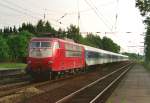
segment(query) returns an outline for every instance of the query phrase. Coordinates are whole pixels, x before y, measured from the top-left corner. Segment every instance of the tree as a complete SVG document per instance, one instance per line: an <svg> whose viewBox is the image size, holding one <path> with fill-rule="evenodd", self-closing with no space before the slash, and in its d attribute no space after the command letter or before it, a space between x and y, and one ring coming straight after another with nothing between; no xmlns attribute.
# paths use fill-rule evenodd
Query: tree
<svg viewBox="0 0 150 103"><path fill-rule="evenodd" d="M16 26L13 27L13 32L16 33L18 32Z"/></svg>
<svg viewBox="0 0 150 103"><path fill-rule="evenodd" d="M150 63L150 26L149 28L150 24L147 29L145 40L145 45L144 43L145 47L145 61L149 63Z"/></svg>
<svg viewBox="0 0 150 103"><path fill-rule="evenodd" d="M109 38L105 37L103 37L102 42L104 51L105 50L106 50L114 52L119 53L120 49L120 46L119 46L115 43Z"/></svg>
<svg viewBox="0 0 150 103"><path fill-rule="evenodd" d="M74 25L71 24L70 27L67 28L67 38L73 39L74 41L78 43L81 37L81 35L79 31L79 28Z"/></svg>
<svg viewBox="0 0 150 103"><path fill-rule="evenodd" d="M62 38L66 37L66 33L64 29L63 31L60 27L57 32L59 38Z"/></svg>
<svg viewBox="0 0 150 103"><path fill-rule="evenodd" d="M11 33L10 32L10 28L8 27L4 27L3 32L4 36L3 34L3 37L8 37Z"/></svg>
<svg viewBox="0 0 150 103"><path fill-rule="evenodd" d="M29 22L26 26L26 31L29 31L31 33L35 33L35 27L30 23Z"/></svg>
<svg viewBox="0 0 150 103"><path fill-rule="evenodd" d="M140 11L142 16L146 16L150 11L150 0L136 0L136 7L138 7Z"/></svg>
<svg viewBox="0 0 150 103"><path fill-rule="evenodd" d="M10 52L11 58L14 62L15 61L23 61L24 62L26 57L27 57L28 50L27 52L27 50L29 41L34 35L30 33L27 31L23 31L18 34L19 35L11 36L9 37L7 43L8 41L8 43L10 50L11 54Z"/></svg>
<svg viewBox="0 0 150 103"><path fill-rule="evenodd" d="M39 20L36 26L36 31L39 32L44 32L45 31L44 26L44 21L40 20Z"/></svg>
<svg viewBox="0 0 150 103"><path fill-rule="evenodd" d="M56 31L51 25L48 20L45 24L44 29L45 31L43 32L50 33L54 38L56 35Z"/></svg>
<svg viewBox="0 0 150 103"><path fill-rule="evenodd" d="M4 30L0 29L0 33L3 33L3 31Z"/></svg>
<svg viewBox="0 0 150 103"><path fill-rule="evenodd" d="M49 22L47 21L45 24L45 32L51 32L52 30L52 28Z"/></svg>
<svg viewBox="0 0 150 103"><path fill-rule="evenodd" d="M2 62L3 61L7 61L9 57L9 48L5 39L1 36L0 37L0 61Z"/></svg>
<svg viewBox="0 0 150 103"><path fill-rule="evenodd" d="M97 35L95 35L91 33L92 34L88 34L85 38L85 44L90 46L98 48L102 48L102 42L101 38Z"/></svg>
<svg viewBox="0 0 150 103"><path fill-rule="evenodd" d="M145 17L146 19L145 18L144 22L146 26L146 30L148 31L146 31L145 40L144 45L145 43L145 51L144 49L145 53L145 62L150 65L150 19L149 15L150 11L150 0L136 0L136 7L138 7L141 13L141 15Z"/></svg>
<svg viewBox="0 0 150 103"><path fill-rule="evenodd" d="M12 27L9 28L10 33L14 32L13 31Z"/></svg>
<svg viewBox="0 0 150 103"><path fill-rule="evenodd" d="M37 32L35 31L35 27L30 23L25 24L27 23L22 23L22 24L21 28L20 26L18 30L21 32L22 31L28 31L32 33L33 33Z"/></svg>
<svg viewBox="0 0 150 103"><path fill-rule="evenodd" d="M7 34L9 33L9 27L4 27L4 33Z"/></svg>
<svg viewBox="0 0 150 103"><path fill-rule="evenodd" d="M145 58L141 55L134 53L129 53L125 52L121 54L126 55L128 56L130 60L139 61L143 61L143 58Z"/></svg>
<svg viewBox="0 0 150 103"><path fill-rule="evenodd" d="M22 23L22 25L23 26L19 27L18 31L19 30L20 33L21 31L26 30L26 23Z"/></svg>

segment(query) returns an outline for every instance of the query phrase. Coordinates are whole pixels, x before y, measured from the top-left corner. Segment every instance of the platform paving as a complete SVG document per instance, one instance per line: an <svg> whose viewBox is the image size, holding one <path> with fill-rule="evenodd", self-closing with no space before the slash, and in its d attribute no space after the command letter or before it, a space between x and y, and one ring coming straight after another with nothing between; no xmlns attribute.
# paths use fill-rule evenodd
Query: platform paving
<svg viewBox="0 0 150 103"><path fill-rule="evenodd" d="M106 102L107 103L150 103L150 72L148 72L143 66L136 64L138 65L136 65L128 72L124 78L120 83L117 88L116 88L112 94L108 99Z"/></svg>

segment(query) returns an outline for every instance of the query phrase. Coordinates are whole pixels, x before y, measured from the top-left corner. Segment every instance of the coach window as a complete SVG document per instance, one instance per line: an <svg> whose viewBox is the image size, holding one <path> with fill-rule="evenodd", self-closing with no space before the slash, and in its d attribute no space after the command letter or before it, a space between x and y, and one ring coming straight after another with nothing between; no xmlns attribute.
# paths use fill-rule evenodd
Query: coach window
<svg viewBox="0 0 150 103"><path fill-rule="evenodd" d="M101 53L99 53L99 58L102 58L103 56L103 54Z"/></svg>
<svg viewBox="0 0 150 103"><path fill-rule="evenodd" d="M103 53L103 58L106 59L107 57L105 53Z"/></svg>
<svg viewBox="0 0 150 103"><path fill-rule="evenodd" d="M109 56L110 60L112 57L112 55L110 53Z"/></svg>
<svg viewBox="0 0 150 103"><path fill-rule="evenodd" d="M95 58L98 59L99 57L99 53L97 52L95 52Z"/></svg>

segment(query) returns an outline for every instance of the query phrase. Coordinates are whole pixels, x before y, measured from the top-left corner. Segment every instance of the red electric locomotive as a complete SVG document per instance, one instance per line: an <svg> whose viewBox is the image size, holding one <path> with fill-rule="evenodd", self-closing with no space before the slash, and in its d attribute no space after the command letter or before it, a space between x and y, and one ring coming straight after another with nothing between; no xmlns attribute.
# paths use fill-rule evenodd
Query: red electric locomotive
<svg viewBox="0 0 150 103"><path fill-rule="evenodd" d="M55 73L74 70L74 69L78 68L83 69L85 66L85 61L84 57L85 52L84 47L79 44L70 41L54 38L32 38L29 45L29 55L27 59L28 64L27 69L26 69L29 74L35 78L40 78L40 75L48 77L47 76L53 77L55 74Z"/></svg>

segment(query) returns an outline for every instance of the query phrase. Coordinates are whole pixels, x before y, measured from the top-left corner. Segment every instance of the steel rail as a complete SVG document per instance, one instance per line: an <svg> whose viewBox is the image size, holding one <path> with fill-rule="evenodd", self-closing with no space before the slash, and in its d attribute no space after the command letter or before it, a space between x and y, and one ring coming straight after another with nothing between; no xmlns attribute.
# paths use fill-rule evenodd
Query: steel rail
<svg viewBox="0 0 150 103"><path fill-rule="evenodd" d="M127 67L129 68L122 73L114 80L102 91L92 100L88 103L96 103L96 102L102 95L103 94L110 88L113 86L111 85L113 85L123 76L124 76L125 73L127 73L127 71L131 68Z"/></svg>
<svg viewBox="0 0 150 103"><path fill-rule="evenodd" d="M13 84L9 86L9 85L6 87L4 86L0 87L0 98L8 95L14 94L21 90L25 88L34 87L39 87L44 85L53 83L65 80L73 78L81 75L85 74L87 73L79 73L81 74L70 75L72 76L67 76L63 78L53 79L55 80L46 81L38 83L34 83L26 82L18 84L14 85L16 84L13 85ZM7 87L8 88L12 88L13 86L13 89L12 89L6 90ZM4 91L2 92L3 88L4 89L7 91ZM17 88L15 88L16 85Z"/></svg>
<svg viewBox="0 0 150 103"><path fill-rule="evenodd" d="M84 90L90 87L103 80L107 78L117 72L128 66L132 64L133 63L130 63L126 65L122 67L121 67L115 71L114 71L107 75L98 79L95 81L89 84L74 92L70 94L55 102L56 103L62 103L66 101L79 93Z"/></svg>

